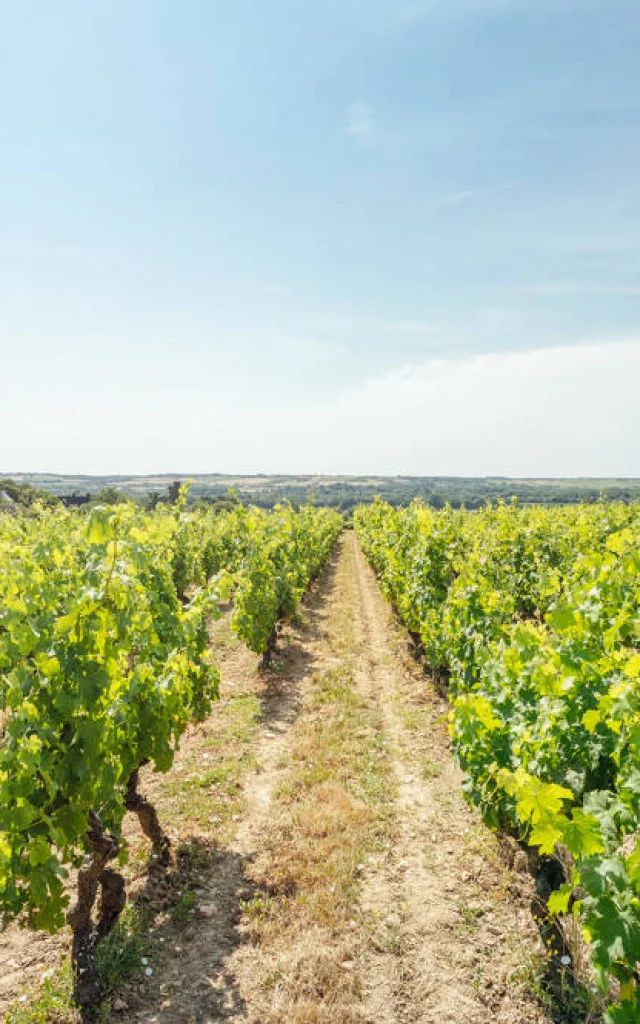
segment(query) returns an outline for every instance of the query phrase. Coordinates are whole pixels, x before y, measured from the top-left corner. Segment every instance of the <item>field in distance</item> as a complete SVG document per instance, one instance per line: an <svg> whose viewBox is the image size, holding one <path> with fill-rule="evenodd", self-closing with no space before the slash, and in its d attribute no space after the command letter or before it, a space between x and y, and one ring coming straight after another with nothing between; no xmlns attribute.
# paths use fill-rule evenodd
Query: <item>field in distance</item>
<svg viewBox="0 0 640 1024"><path fill-rule="evenodd" d="M163 494L174 480L191 480L190 499L223 497L233 487L242 502L267 507L286 500L298 503L314 499L318 504L349 509L378 495L392 504L405 504L418 496L438 508L447 503L475 508L490 500L517 498L522 502L553 504L594 501L601 497L622 500L640 500L640 478L576 478L534 479L494 477L392 476L266 475L181 474L177 473L143 476L91 476L0 472L0 476L28 483L59 496L96 494L106 487L114 487L133 497L143 497L154 493Z"/></svg>

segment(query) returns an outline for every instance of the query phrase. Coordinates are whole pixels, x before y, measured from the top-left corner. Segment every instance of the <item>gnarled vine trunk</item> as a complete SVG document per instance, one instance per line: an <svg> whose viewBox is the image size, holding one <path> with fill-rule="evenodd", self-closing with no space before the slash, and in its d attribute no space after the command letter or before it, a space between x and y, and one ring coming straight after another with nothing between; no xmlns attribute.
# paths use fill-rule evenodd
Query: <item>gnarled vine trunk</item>
<svg viewBox="0 0 640 1024"><path fill-rule="evenodd" d="M154 853L162 865L168 862L171 843L168 837L162 828L156 811L152 803L138 791L139 777L139 769L132 773L128 783L125 795L125 806L127 810L137 815L144 833L151 842Z"/></svg>
<svg viewBox="0 0 640 1024"><path fill-rule="evenodd" d="M573 973L563 970L563 959L570 955L562 925L558 917L550 913L548 906L549 897L569 881L566 866L558 855L541 856L536 848L523 844L527 856L529 870L535 882L535 893L531 902L531 912L538 929L543 945L549 956L546 973L547 985L559 991L573 980Z"/></svg>
<svg viewBox="0 0 640 1024"><path fill-rule="evenodd" d="M119 849L118 838L104 831L100 818L92 811L89 816L89 828L87 834L91 851L78 875L76 902L67 914L67 920L73 931L72 958L74 981L74 998L83 1015L83 1020L91 1020L93 1011L102 996L102 986L96 962L96 946L113 929L126 902L124 879L118 872L108 867L108 863L117 856ZM94 924L92 913L100 890L98 921Z"/></svg>
<svg viewBox="0 0 640 1024"><path fill-rule="evenodd" d="M277 625L272 629L267 642L267 646L260 663L260 669L267 669L271 664L273 656L276 650L278 636L277 629Z"/></svg>

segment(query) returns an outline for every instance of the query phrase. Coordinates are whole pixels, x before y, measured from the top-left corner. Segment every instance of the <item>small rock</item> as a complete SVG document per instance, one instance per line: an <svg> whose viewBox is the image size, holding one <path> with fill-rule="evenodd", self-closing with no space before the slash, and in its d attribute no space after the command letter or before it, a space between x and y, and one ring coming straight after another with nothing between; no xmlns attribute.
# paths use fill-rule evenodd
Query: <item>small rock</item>
<svg viewBox="0 0 640 1024"><path fill-rule="evenodd" d="M527 857L524 851L518 851L515 857L513 867L516 872L520 874L528 874L529 870Z"/></svg>
<svg viewBox="0 0 640 1024"><path fill-rule="evenodd" d="M211 918L215 916L217 912L217 908L213 905L209 904L199 906L198 911L199 916L205 918Z"/></svg>
<svg viewBox="0 0 640 1024"><path fill-rule="evenodd" d="M120 1012L124 1011L128 1009L128 1004L123 998L119 998L114 1001L113 1006L113 1010L116 1012Z"/></svg>

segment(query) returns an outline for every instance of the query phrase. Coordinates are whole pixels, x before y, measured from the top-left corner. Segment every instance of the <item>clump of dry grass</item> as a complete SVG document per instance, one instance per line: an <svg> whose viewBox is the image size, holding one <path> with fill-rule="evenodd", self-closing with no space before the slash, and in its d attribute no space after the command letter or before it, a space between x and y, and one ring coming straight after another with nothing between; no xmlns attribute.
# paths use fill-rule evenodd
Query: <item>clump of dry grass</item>
<svg viewBox="0 0 640 1024"><path fill-rule="evenodd" d="M266 836L263 860L269 875L260 881L268 885L273 897L270 915L276 932L283 924L290 930L295 920L299 927L316 924L332 930L342 930L353 909L361 864L379 833L380 804L373 796L368 778L372 765L382 770L373 727L366 727L368 711L354 692L351 672L338 666L314 677L304 712L297 727L290 757L292 765L284 780L272 809L272 819ZM324 698L329 690L333 696L330 702ZM264 915L260 926L264 935Z"/></svg>
<svg viewBox="0 0 640 1024"><path fill-rule="evenodd" d="M366 737L353 738L362 713L353 697L350 676L344 675L337 686L338 669L333 669L314 680L308 708L299 726L291 756L293 765L284 782L274 806L274 818L266 838L265 849L269 864L269 885L278 898L290 928L294 917L302 924L318 923L332 930L343 927L355 897L359 864L365 852L376 817L376 809L366 798L358 779L359 746L367 741ZM322 692L328 684L335 694L331 704L322 700Z"/></svg>

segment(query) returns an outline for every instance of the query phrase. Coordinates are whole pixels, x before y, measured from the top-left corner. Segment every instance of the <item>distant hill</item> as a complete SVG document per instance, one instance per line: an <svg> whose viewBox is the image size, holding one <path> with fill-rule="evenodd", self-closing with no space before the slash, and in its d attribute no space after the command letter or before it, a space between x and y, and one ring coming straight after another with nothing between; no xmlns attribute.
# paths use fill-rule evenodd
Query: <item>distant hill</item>
<svg viewBox="0 0 640 1024"><path fill-rule="evenodd" d="M597 500L601 495L610 499L640 500L640 478L582 478L548 479L433 477L318 476L264 475L237 476L218 474L188 475L176 473L147 476L81 476L50 474L0 473L0 477L9 476L15 481L28 484L61 497L93 495L105 488L115 488L132 497L143 498L154 493L164 494L174 480L191 480L190 498L221 498L233 487L242 502L269 507L281 501L304 502L312 498L319 504L349 509L378 495L395 504L405 504L417 496L438 507L447 503L475 508L489 500L517 498L522 502L552 504Z"/></svg>

